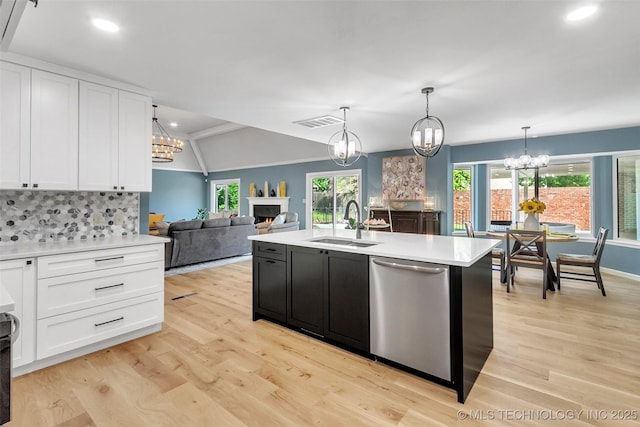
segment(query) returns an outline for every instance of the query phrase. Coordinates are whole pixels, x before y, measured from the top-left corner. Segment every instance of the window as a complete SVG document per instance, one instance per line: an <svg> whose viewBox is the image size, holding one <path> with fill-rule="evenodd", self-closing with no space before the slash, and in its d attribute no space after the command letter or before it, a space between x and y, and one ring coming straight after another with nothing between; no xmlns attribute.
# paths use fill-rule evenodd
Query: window
<svg viewBox="0 0 640 427"><path fill-rule="evenodd" d="M312 203L307 202L306 213L306 228L332 228L339 224L348 223L344 218L346 205L349 200L356 200L361 208L361 216L364 215L361 203L361 170L350 170L343 173L332 172L316 173L307 174L307 195L306 200ZM351 217L356 218L355 209L351 209Z"/></svg>
<svg viewBox="0 0 640 427"><path fill-rule="evenodd" d="M577 231L591 231L591 161L574 161L570 163L552 165L540 170L539 187L539 199L545 203L547 207L544 213L539 216L541 222L550 223L562 223L575 224Z"/></svg>
<svg viewBox="0 0 640 427"><path fill-rule="evenodd" d="M453 189L454 193L453 198L454 224L454 231L465 230L464 225L464 221L471 221L471 208L472 204L471 193L471 183L472 176L470 167L454 167L453 172Z"/></svg>
<svg viewBox="0 0 640 427"><path fill-rule="evenodd" d="M513 176L511 171L505 169L504 166L492 166L490 169L490 215L489 219L492 226L508 226L512 221L513 205Z"/></svg>
<svg viewBox="0 0 640 427"><path fill-rule="evenodd" d="M621 239L626 239L640 241L640 233L638 227L640 220L640 197L638 197L638 190L640 187L640 154L633 156L627 156L618 158L616 167L617 205L617 237Z"/></svg>
<svg viewBox="0 0 640 427"><path fill-rule="evenodd" d="M211 199L212 211L217 212L225 210L231 210L238 211L239 207L240 193L239 195L240 179L232 179L228 180L211 181Z"/></svg>

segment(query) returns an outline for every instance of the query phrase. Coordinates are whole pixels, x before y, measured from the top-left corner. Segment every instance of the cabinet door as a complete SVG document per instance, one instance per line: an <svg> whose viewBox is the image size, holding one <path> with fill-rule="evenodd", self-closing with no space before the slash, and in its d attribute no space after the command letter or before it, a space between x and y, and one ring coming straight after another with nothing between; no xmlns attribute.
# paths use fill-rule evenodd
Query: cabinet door
<svg viewBox="0 0 640 427"><path fill-rule="evenodd" d="M31 135L31 184L33 188L57 190L78 190L78 80L38 70L32 70Z"/></svg>
<svg viewBox="0 0 640 427"><path fill-rule="evenodd" d="M418 212L404 212L392 211L391 215L393 223L393 231L397 232L412 233L418 233L419 229Z"/></svg>
<svg viewBox="0 0 640 427"><path fill-rule="evenodd" d="M12 189L25 188L30 185L30 134L31 70L28 68L0 61L0 189Z"/></svg>
<svg viewBox="0 0 640 427"><path fill-rule="evenodd" d="M151 191L152 165L151 155L152 121L151 98L129 92L119 91L119 149L118 160L119 190L132 191Z"/></svg>
<svg viewBox="0 0 640 427"><path fill-rule="evenodd" d="M369 275L368 256L330 251L327 257L327 282L325 288L325 296L326 310L324 328L324 335L329 338L360 350L368 352L370 348L369 343Z"/></svg>
<svg viewBox="0 0 640 427"><path fill-rule="evenodd" d="M425 234L436 235L440 235L440 229L439 212L423 212L423 221L422 226L423 230L422 233Z"/></svg>
<svg viewBox="0 0 640 427"><path fill-rule="evenodd" d="M12 345L13 365L14 368L33 362L35 357L35 331L36 323L35 308L36 304L35 291L36 287L35 266L33 259L20 259L0 262L0 281L9 294L15 302L15 310L11 312L21 321L18 340Z"/></svg>
<svg viewBox="0 0 640 427"><path fill-rule="evenodd" d="M284 322L286 321L286 262L262 257L253 256L253 307L254 313L259 313L277 320Z"/></svg>
<svg viewBox="0 0 640 427"><path fill-rule="evenodd" d="M323 289L324 283L325 259L323 250L299 247L288 247L287 270L288 274L287 281L287 324L298 327L323 336L323 320L324 304L323 300L324 294Z"/></svg>
<svg viewBox="0 0 640 427"><path fill-rule="evenodd" d="M79 89L79 189L90 191L112 191L118 189L118 90L113 88L81 81Z"/></svg>

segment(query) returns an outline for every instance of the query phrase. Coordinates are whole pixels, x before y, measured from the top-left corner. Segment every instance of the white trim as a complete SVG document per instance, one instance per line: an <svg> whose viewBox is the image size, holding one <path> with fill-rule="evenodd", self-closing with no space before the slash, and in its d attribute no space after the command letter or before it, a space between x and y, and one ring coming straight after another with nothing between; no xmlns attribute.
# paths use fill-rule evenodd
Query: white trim
<svg viewBox="0 0 640 427"><path fill-rule="evenodd" d="M364 208L361 202L362 196L362 169L346 169L342 170L338 170L321 172L306 173L305 190L305 205L304 209L305 213L305 229L312 229L313 226L312 221L312 181L314 178L325 177L335 179L335 177L353 176L357 176L358 180L358 200L356 200L361 210L361 216ZM334 213L333 217L335 226L336 214L335 216L336 202L335 184L334 186L333 199ZM363 220L366 218L360 218Z"/></svg>
<svg viewBox="0 0 640 427"><path fill-rule="evenodd" d="M103 85L143 95L153 97L154 92L147 89L96 75L50 63L37 59L8 52L2 52L2 61L9 62L16 64L73 78Z"/></svg>
<svg viewBox="0 0 640 427"><path fill-rule="evenodd" d="M201 169L201 171L205 177L209 175L208 174L206 164L203 158L199 149L199 147L195 139L188 139L194 155L197 161L197 162Z"/></svg>
<svg viewBox="0 0 640 427"><path fill-rule="evenodd" d="M612 204L613 226L611 241L619 243L619 246L634 248L640 248L640 241L622 238L618 237L619 233L618 212L618 161L620 158L635 157L640 156L640 151L634 151L628 152L618 153L612 156L612 175L611 179L612 185ZM640 226L640 223L635 225Z"/></svg>
<svg viewBox="0 0 640 427"><path fill-rule="evenodd" d="M216 126L206 129L188 134L189 138L195 140L203 139L212 136L226 133L245 128L247 126L239 124L229 122Z"/></svg>
<svg viewBox="0 0 640 427"><path fill-rule="evenodd" d="M284 165L304 163L311 162L327 160L329 159L326 156L324 157L305 159L290 160L282 162L265 163L253 164L249 166L238 166L227 168L219 169L215 169L209 170L210 173L226 171L240 170L249 169L253 169L263 167L267 167Z"/></svg>
<svg viewBox="0 0 640 427"><path fill-rule="evenodd" d="M599 269L603 272L617 276L637 281L640 281L640 275L638 275L631 273L625 272L618 270L602 267Z"/></svg>

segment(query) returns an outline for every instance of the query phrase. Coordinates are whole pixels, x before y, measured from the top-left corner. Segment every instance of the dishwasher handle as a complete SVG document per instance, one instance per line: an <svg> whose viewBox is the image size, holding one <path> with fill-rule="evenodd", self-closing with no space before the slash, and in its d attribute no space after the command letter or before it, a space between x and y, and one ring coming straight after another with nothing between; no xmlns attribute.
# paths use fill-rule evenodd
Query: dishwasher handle
<svg viewBox="0 0 640 427"><path fill-rule="evenodd" d="M425 267L412 265L408 265L391 262L381 260L373 258L372 261L374 263L382 266L401 270L405 270L415 272L427 274L438 274L443 273L447 271L447 267Z"/></svg>

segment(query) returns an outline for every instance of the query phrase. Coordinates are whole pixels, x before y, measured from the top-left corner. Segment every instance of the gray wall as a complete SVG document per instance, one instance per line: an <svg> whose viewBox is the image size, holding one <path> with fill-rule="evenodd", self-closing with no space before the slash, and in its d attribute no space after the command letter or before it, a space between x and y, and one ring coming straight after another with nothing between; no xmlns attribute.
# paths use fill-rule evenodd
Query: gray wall
<svg viewBox="0 0 640 427"><path fill-rule="evenodd" d="M181 219L193 219L196 215L199 208L208 208L207 195L207 183L205 178L202 173L194 172L186 172L154 169L152 172L152 179L153 191L149 194L148 209L146 212L165 213L165 221L175 221ZM148 220L148 215L142 216L143 209L141 207L141 230L144 219ZM144 198L140 200L144 203Z"/></svg>

